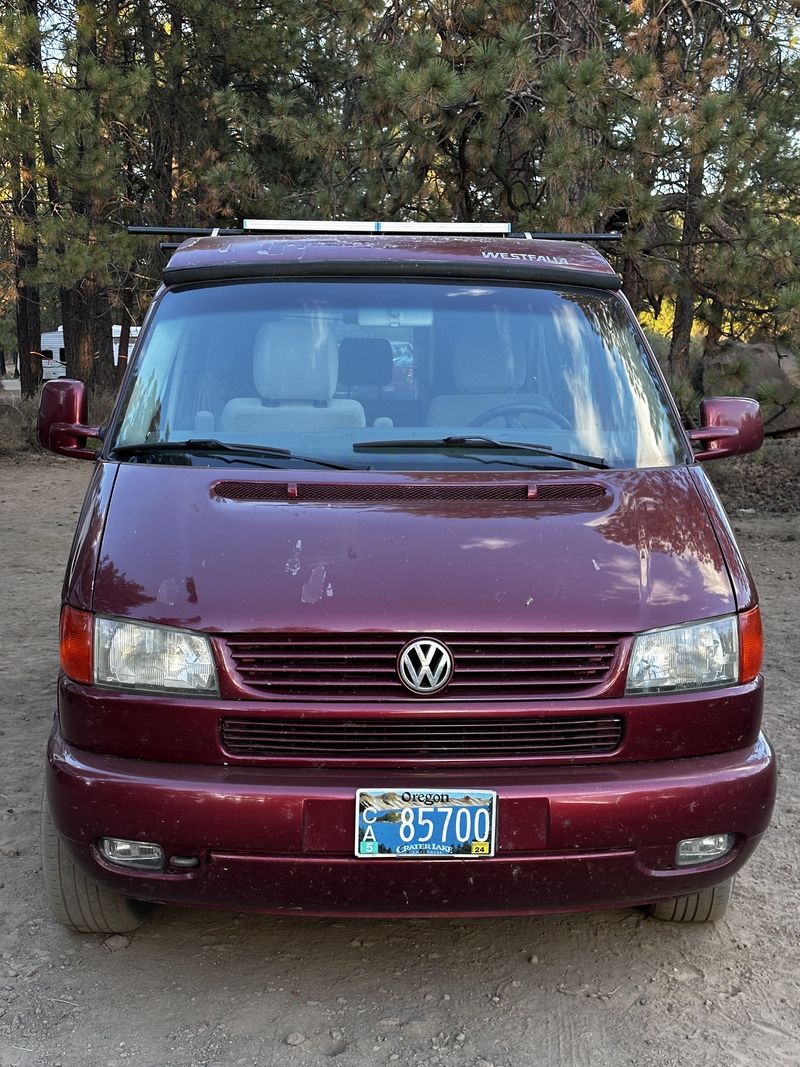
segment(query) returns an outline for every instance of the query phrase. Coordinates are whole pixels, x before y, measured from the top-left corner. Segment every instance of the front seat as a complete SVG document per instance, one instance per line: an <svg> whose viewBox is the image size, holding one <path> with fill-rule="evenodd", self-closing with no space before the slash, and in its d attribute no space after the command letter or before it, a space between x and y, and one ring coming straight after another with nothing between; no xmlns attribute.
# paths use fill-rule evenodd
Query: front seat
<svg viewBox="0 0 800 1067"><path fill-rule="evenodd" d="M454 346L453 361L453 375L456 393L437 396L431 401L426 424L433 426L466 427L478 416L491 409L506 404L528 404L540 407L550 407L549 403L541 394L517 392L525 381L527 362L524 353L516 353L509 338L503 336L493 323L484 321L474 324L467 317L463 322L469 328L450 335ZM502 425L503 421L499 415L498 423Z"/></svg>
<svg viewBox="0 0 800 1067"><path fill-rule="evenodd" d="M336 344L327 322L322 318L294 317L264 323L257 332L254 345L253 375L258 397L233 398L225 406L220 417L221 430L236 432L259 431L323 431L336 428L364 427L366 423L364 408L355 400L333 399L338 380L338 354Z"/></svg>

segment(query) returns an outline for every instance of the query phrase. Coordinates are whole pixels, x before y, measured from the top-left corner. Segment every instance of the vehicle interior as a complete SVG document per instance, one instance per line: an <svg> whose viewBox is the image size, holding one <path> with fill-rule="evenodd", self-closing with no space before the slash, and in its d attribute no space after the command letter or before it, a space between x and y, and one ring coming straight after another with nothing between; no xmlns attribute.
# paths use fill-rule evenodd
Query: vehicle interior
<svg viewBox="0 0 800 1067"><path fill-rule="evenodd" d="M535 430L560 444L606 454L609 435L621 439L644 426L661 463L666 439L674 439L670 413L651 365L622 306L610 294L495 285L480 287L440 283L304 282L228 284L167 293L137 359L136 376L130 380L118 443L203 437L246 442L296 442L299 434L354 437L440 433Z"/></svg>

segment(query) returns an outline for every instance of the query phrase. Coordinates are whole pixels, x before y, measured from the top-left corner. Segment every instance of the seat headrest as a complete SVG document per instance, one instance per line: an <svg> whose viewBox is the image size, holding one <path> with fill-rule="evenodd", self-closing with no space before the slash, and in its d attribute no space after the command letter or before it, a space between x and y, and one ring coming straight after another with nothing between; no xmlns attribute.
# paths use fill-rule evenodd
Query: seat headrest
<svg viewBox="0 0 800 1067"><path fill-rule="evenodd" d="M462 320L464 326L453 339L453 371L456 390L461 393L479 393L490 394L518 390L525 381L526 368L524 359L516 357L511 338L486 314L474 319L470 316Z"/></svg>
<svg viewBox="0 0 800 1067"><path fill-rule="evenodd" d="M336 391L338 372L338 357L336 344L327 321L317 317L296 317L267 322L260 327L255 337L253 370L256 389L263 398L274 401L329 401Z"/></svg>
<svg viewBox="0 0 800 1067"><path fill-rule="evenodd" d="M391 344L387 339L345 338L339 344L339 381L344 386L372 386L381 387L391 383L393 376L393 353Z"/></svg>

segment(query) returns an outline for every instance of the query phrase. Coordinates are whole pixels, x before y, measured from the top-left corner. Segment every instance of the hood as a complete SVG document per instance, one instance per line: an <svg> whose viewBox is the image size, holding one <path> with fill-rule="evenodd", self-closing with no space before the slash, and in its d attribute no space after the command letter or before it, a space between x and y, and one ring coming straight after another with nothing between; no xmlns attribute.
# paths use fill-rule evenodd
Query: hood
<svg viewBox="0 0 800 1067"><path fill-rule="evenodd" d="M698 489L687 467L613 472L547 472L445 475L261 471L123 463L118 470L98 558L92 604L95 611L170 625L219 632L283 630L437 632L632 632L732 612L736 606L725 562Z"/></svg>

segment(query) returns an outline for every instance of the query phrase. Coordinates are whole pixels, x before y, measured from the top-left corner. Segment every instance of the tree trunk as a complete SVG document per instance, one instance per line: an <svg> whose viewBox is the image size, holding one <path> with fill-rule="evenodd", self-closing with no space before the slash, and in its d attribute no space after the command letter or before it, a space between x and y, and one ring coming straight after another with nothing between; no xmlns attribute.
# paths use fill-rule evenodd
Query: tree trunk
<svg viewBox="0 0 800 1067"><path fill-rule="evenodd" d="M646 308L646 302L641 273L632 257L626 257L622 273L623 283L623 290L627 297L634 312L638 314Z"/></svg>
<svg viewBox="0 0 800 1067"><path fill-rule="evenodd" d="M692 370L691 380L694 391L699 395L704 395L705 389L705 371L707 367L720 351L720 342L724 319L725 307L721 300L714 297L707 308L705 314L707 325L707 331L703 349L702 359L698 360Z"/></svg>
<svg viewBox="0 0 800 1067"><path fill-rule="evenodd" d="M38 264L38 242L36 232L37 205L35 180L31 158L24 152L20 169L20 195L15 206L15 213L22 223L24 237L20 238L15 229L14 246L15 258L17 347L19 358L21 393L23 397L34 397L42 380L40 302L38 286L29 280L30 273L36 271ZM26 121L25 114L29 108L20 108L21 121Z"/></svg>
<svg viewBox="0 0 800 1067"><path fill-rule="evenodd" d="M93 319L93 344L95 360L95 386L98 391L112 393L116 391L116 368L113 361L113 341L112 310L108 290L104 287L97 286L94 298L95 315Z"/></svg>
<svg viewBox="0 0 800 1067"><path fill-rule="evenodd" d="M31 138L31 130L34 126L34 108L28 94L22 96L19 109L19 120L23 138L19 161L15 176L14 214L19 221L14 233L17 345L19 356L21 391L23 397L34 397L42 380L40 302L39 289L34 277L38 266L38 195L35 170L36 166L35 145ZM39 49L38 36L38 12L37 0L25 0L22 13L36 25L37 31L28 34L21 56L23 68L35 71Z"/></svg>
<svg viewBox="0 0 800 1067"><path fill-rule="evenodd" d="M89 274L77 284L61 290L61 300L65 347L67 377L80 379L90 391L95 389L113 391L116 387L116 373L113 363L113 345L111 309L108 291Z"/></svg>
<svg viewBox="0 0 800 1067"><path fill-rule="evenodd" d="M598 0L554 0L552 7L552 31L557 40L558 48L562 55L576 60L584 58L594 48L602 45L598 20Z"/></svg>
<svg viewBox="0 0 800 1067"><path fill-rule="evenodd" d="M169 5L169 36L162 59L164 64L164 87L154 84L151 90L152 103L150 181L154 194L154 213L158 224L175 224L177 220L177 193L178 189L181 127L180 115L183 80L181 51L183 26L182 13L176 4ZM153 51L148 4L140 0L140 11L144 32L144 45L145 57Z"/></svg>
<svg viewBox="0 0 800 1067"><path fill-rule="evenodd" d="M572 63L579 63L595 48L600 47L602 43L599 27L598 0L554 0L552 11L552 32L558 52L562 57ZM582 209L585 200L595 190L596 176L593 155L599 143L599 132L573 123L571 131L556 131L556 136L565 135L570 132L577 138L580 146L577 150L573 173L563 184L561 190L562 210L556 224L558 229L567 232L576 228L594 227L597 219L581 219Z"/></svg>
<svg viewBox="0 0 800 1067"><path fill-rule="evenodd" d="M668 359L669 369L673 380L687 379L690 373L690 344L695 312L696 295L694 279L694 265L695 245L700 232L700 221L698 211L698 200L702 194L704 175L704 156L696 152L690 159L687 186L687 194L680 248L678 255L678 287L672 336Z"/></svg>
<svg viewBox="0 0 800 1067"><path fill-rule="evenodd" d="M60 289L66 361L66 377L83 381L87 389L93 389L94 363L91 334L88 324L88 320L83 281L71 286Z"/></svg>
<svg viewBox="0 0 800 1067"><path fill-rule="evenodd" d="M114 388L115 380L110 304L107 290L101 285L92 271L61 292L62 309L68 376L82 379L88 390ZM89 244L97 240L96 228L101 219L102 207L96 186L86 168L86 160L97 149L91 124L87 124L79 130L77 138L78 171L75 176L72 204L75 214L88 220ZM76 91L89 97L96 119L100 102L89 80L92 61L98 54L97 29L98 15L95 3L88 2L78 7L76 70Z"/></svg>

